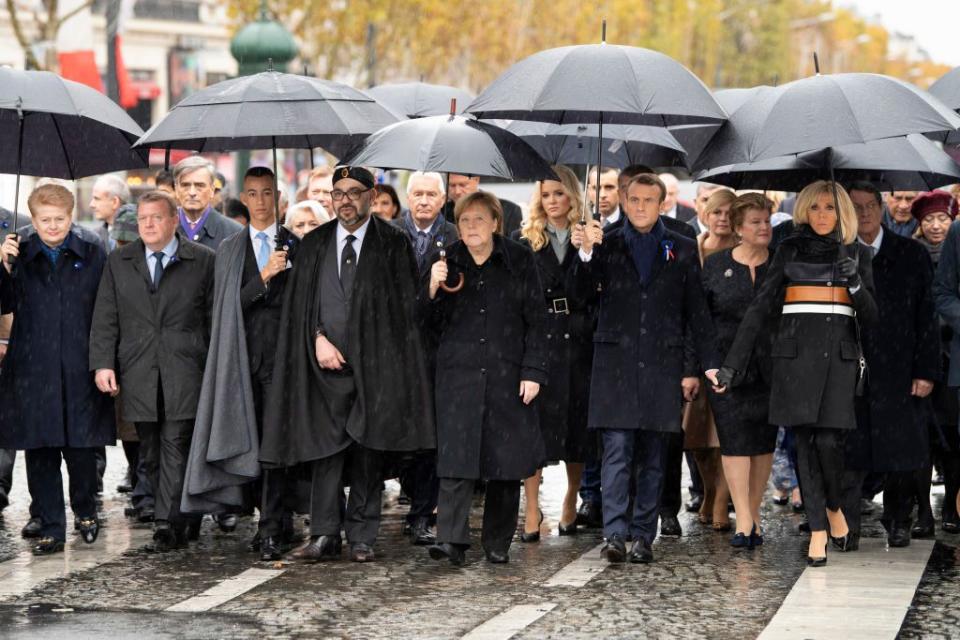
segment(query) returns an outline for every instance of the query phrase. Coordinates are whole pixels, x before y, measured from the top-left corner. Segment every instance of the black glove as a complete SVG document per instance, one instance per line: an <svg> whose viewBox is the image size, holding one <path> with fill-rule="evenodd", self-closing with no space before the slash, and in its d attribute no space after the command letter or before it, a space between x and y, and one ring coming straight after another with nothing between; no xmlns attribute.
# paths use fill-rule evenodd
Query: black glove
<svg viewBox="0 0 960 640"><path fill-rule="evenodd" d="M716 375L716 377L720 387L727 388L731 388L732 383L738 372L733 368L726 366L722 366Z"/></svg>
<svg viewBox="0 0 960 640"><path fill-rule="evenodd" d="M858 269L858 262L852 258L847 257L839 260L836 264L837 273L846 280L848 288L856 288L860 286L861 281Z"/></svg>

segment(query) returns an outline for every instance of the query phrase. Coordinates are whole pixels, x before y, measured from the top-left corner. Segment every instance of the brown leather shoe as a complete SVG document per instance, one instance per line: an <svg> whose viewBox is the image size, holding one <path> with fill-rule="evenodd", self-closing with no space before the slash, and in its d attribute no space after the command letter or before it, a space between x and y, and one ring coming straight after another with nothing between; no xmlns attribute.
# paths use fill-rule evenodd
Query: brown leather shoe
<svg viewBox="0 0 960 640"><path fill-rule="evenodd" d="M358 562L370 562L375 560L375 554L373 548L369 545L365 543L351 543L350 556L351 561Z"/></svg>
<svg viewBox="0 0 960 640"><path fill-rule="evenodd" d="M325 535L327 536L311 536L310 541L305 545L293 551L289 557L294 560L300 560L308 562L316 562L324 560L334 560L340 558L342 550L342 542L339 536Z"/></svg>

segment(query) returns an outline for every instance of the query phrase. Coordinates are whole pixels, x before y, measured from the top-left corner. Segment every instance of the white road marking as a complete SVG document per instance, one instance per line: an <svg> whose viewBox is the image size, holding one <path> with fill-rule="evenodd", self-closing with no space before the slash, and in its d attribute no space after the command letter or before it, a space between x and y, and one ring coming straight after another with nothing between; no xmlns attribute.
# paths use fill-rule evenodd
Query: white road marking
<svg viewBox="0 0 960 640"><path fill-rule="evenodd" d="M588 551L580 557L562 568L545 582L543 586L550 587L566 586L571 587L583 587L594 577L603 571L609 564L599 553L604 544L600 544Z"/></svg>
<svg viewBox="0 0 960 640"><path fill-rule="evenodd" d="M284 573L286 570L274 570L251 568L235 576L224 580L203 592L169 607L164 611L171 612L201 612L208 611L227 602Z"/></svg>
<svg viewBox="0 0 960 640"><path fill-rule="evenodd" d="M483 623L462 637L462 640L508 640L525 628L532 624L551 611L556 607L557 603L543 603L539 604L532 604L516 605Z"/></svg>
<svg viewBox="0 0 960 640"><path fill-rule="evenodd" d="M72 536L66 545L64 552L45 556L35 556L29 551L25 551L10 560L0 563L0 602L21 596L48 581L63 578L72 573L87 570L115 559L130 548L145 544L151 540L152 531L121 526L116 528L104 527L97 541L91 545L84 544L78 537Z"/></svg>
<svg viewBox="0 0 960 640"><path fill-rule="evenodd" d="M760 636L759 640L842 638L846 640L879 640L896 638L924 571L933 547L933 541L913 540L908 548L887 549L884 539L862 539L859 551L850 553L828 552L828 565L820 568L806 568L773 618Z"/></svg>

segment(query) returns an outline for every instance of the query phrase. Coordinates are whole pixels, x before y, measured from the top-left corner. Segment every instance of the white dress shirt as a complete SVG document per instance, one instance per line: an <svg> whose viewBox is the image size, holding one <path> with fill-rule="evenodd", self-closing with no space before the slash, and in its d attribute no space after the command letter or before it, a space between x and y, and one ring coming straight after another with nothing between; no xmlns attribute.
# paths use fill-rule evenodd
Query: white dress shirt
<svg viewBox="0 0 960 640"><path fill-rule="evenodd" d="M359 228L352 232L346 230L338 221L336 234L337 242L337 256L338 276L339 276L342 254L347 242L347 236L352 235L356 238L352 245L356 254L357 262L359 266L362 243L370 224L371 217L369 217Z"/></svg>
<svg viewBox="0 0 960 640"><path fill-rule="evenodd" d="M272 253L275 246L277 234L277 228L276 221L269 226L264 229L260 230L255 229L252 225L248 225L248 229L255 255L259 255L261 247L262 240L256 237L261 232L267 235L268 253Z"/></svg>
<svg viewBox="0 0 960 640"><path fill-rule="evenodd" d="M872 243L865 243L858 235L857 241L861 244L872 248L872 256L870 257L875 257L879 251L882 243L884 231L883 227L881 226L878 233L876 237Z"/></svg>
<svg viewBox="0 0 960 640"><path fill-rule="evenodd" d="M172 239L161 251L163 253L162 262L163 269L166 269L175 255L178 247L178 240L175 234ZM156 258L152 255L156 253L144 245L147 265L151 275L151 279L154 279L154 274L156 267Z"/></svg>

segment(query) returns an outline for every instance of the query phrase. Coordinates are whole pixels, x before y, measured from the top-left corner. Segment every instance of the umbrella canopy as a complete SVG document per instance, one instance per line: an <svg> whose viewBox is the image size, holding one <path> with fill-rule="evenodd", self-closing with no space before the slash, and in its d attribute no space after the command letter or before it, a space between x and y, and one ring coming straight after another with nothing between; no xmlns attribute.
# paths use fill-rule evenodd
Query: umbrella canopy
<svg viewBox="0 0 960 640"><path fill-rule="evenodd" d="M455 99L461 107L457 113L462 113L463 107L471 102L475 96L466 90L450 86L417 82L380 85L367 90L366 93L396 114L406 118L417 118L449 114L451 99Z"/></svg>
<svg viewBox="0 0 960 640"><path fill-rule="evenodd" d="M960 65L938 79L934 84L930 86L929 92L940 100L950 108L960 112Z"/></svg>
<svg viewBox="0 0 960 640"><path fill-rule="evenodd" d="M740 103L695 162L695 169L701 170L734 164L755 162L759 160L917 133L946 135L960 128L960 117L924 91L898 79L876 74L846 73L810 77L776 87L756 87L747 94L730 94L726 99Z"/></svg>
<svg viewBox="0 0 960 640"><path fill-rule="evenodd" d="M864 180L872 182L881 190L912 190L925 191L960 181L960 167L932 141L920 134L836 147L805 153L719 167L698 173L695 179L727 186L734 189L753 189L799 191L812 182L820 179L831 180L831 164L834 178L843 183Z"/></svg>
<svg viewBox="0 0 960 640"><path fill-rule="evenodd" d="M622 168L636 163L655 167L687 167L686 153L683 147L666 128L638 125L609 125L604 128L602 149L599 149L598 124L569 124L559 125L547 123L526 121L493 121L493 123L522 138L551 164L590 164L597 160L599 150L602 154L601 165Z"/></svg>
<svg viewBox="0 0 960 640"><path fill-rule="evenodd" d="M502 74L469 105L466 111L484 119L534 120L562 124L573 123L636 124L663 126L678 124L719 123L727 117L703 83L680 63L661 53L647 49L602 43L549 49L532 55L515 64Z"/></svg>
<svg viewBox="0 0 960 640"><path fill-rule="evenodd" d="M446 115L407 120L389 126L371 135L358 147L348 153L342 163L393 169L405 169L480 176L533 180L556 177L549 165L532 147L519 137L495 125L456 115Z"/></svg>
<svg viewBox="0 0 960 640"><path fill-rule="evenodd" d="M280 148L310 149L320 147L338 156L367 135L398 120L396 116L365 94L344 84L298 75L267 71L259 74L223 81L193 94L179 103L136 143L137 147L173 148L201 152Z"/></svg>
<svg viewBox="0 0 960 640"><path fill-rule="evenodd" d="M131 150L130 146L143 134L142 130L124 110L106 96L91 88L46 71L24 71L0 67L0 147L6 151L0 157L0 173L74 179L123 169L144 168L148 166L147 150ZM22 151L18 162L17 148L22 132Z"/></svg>

